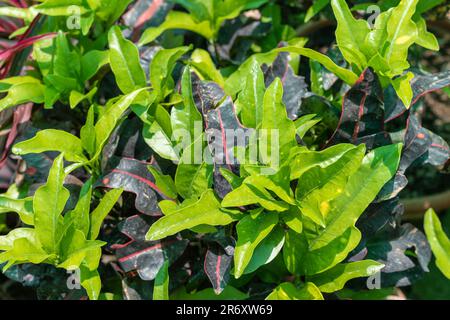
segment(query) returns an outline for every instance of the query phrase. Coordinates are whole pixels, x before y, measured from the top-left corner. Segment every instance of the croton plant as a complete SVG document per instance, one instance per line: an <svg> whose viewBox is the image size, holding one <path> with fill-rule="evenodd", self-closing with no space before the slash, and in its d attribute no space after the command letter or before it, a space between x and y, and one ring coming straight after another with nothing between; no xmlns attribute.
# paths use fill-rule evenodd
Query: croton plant
<svg viewBox="0 0 450 320"><path fill-rule="evenodd" d="M432 165L447 171L450 153L446 141L422 126L420 114L415 111L426 93L450 86L450 71L431 74L408 61L408 50L417 46L438 52L440 43L427 28L426 13L446 1L399 0L378 1L379 15L369 17L364 1L180 0L9 0L0 2L0 112L12 122L2 149L1 167L14 169L0 197L1 228L0 259L4 276L36 289L38 299L304 299L347 298L362 293L387 296L390 288L408 286L426 272L433 252L440 271L450 278L450 242L431 208L425 217L425 234L412 224L400 221L404 209L397 194L407 186L406 170L412 165ZM321 21L326 15L333 31L325 50L317 45L310 49L308 37L300 37L302 28Z"/></svg>

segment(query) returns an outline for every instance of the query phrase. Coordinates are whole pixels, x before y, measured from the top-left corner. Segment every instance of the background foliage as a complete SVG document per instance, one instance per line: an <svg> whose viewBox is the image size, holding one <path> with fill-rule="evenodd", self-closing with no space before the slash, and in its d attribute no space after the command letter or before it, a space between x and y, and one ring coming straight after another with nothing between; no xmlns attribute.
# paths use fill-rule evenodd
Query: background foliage
<svg viewBox="0 0 450 320"><path fill-rule="evenodd" d="M1 150L0 169L0 260L3 265L0 296L7 299L332 299L448 299L450 291L449 191L448 186L449 146L449 9L445 1L401 0L367 1L181 0L77 0L15 1L0 1L0 142ZM270 150L272 139L254 139L258 129L280 130L280 162L261 152L257 163L248 163L251 146ZM226 139L226 129L238 130L247 136L236 144ZM191 162L198 141L207 156L199 163ZM368 275L380 280L382 287L370 291L366 282ZM81 287L70 287L71 275L78 276ZM241 150L238 163L223 163ZM187 135L171 137L182 129Z"/></svg>

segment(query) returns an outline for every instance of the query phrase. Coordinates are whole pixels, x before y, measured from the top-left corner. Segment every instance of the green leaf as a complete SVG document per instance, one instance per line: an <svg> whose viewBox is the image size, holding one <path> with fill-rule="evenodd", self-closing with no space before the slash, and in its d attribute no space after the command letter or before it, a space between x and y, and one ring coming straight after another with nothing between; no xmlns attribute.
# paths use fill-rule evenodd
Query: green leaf
<svg viewBox="0 0 450 320"><path fill-rule="evenodd" d="M279 53L274 50L269 52L261 53L254 54L242 63L237 70L230 75L226 80L224 90L227 95L234 97L246 87L246 81L252 67L254 60L260 65L265 64L272 64Z"/></svg>
<svg viewBox="0 0 450 320"><path fill-rule="evenodd" d="M372 260L364 260L348 263L342 263L322 273L308 278L308 280L314 283L322 292L329 293L337 291L342 289L346 283L348 281L355 278L371 276L381 271L384 265Z"/></svg>
<svg viewBox="0 0 450 320"><path fill-rule="evenodd" d="M22 104L29 102L40 103L44 103L44 90L45 86L38 80L34 78L27 76L22 77L16 77L0 80L0 92L7 92L6 96L0 99L0 111Z"/></svg>
<svg viewBox="0 0 450 320"><path fill-rule="evenodd" d="M224 86L224 78L216 67L210 55L206 50L201 49L197 49L192 52L190 62L191 66L195 68L200 74L204 79L212 80L222 87Z"/></svg>
<svg viewBox="0 0 450 320"><path fill-rule="evenodd" d="M291 148L296 145L296 130L293 121L288 118L286 108L282 102L283 92L283 86L281 80L277 77L268 88L264 95L263 102L263 111L261 125L261 129L266 129L260 132L259 142L260 141L268 142L265 145L268 159L264 163L272 165L271 166L282 163L287 159ZM276 133L275 137L278 136L278 139L273 140L273 134Z"/></svg>
<svg viewBox="0 0 450 320"><path fill-rule="evenodd" d="M183 46L185 47L181 47L170 49L163 49L157 52L154 57L150 65L150 81L153 88L157 93L159 97L159 100L162 100L168 93L172 91L173 87L173 80L171 75L178 59L179 59L186 53L190 50L190 47Z"/></svg>
<svg viewBox="0 0 450 320"><path fill-rule="evenodd" d="M96 16L110 25L112 24L122 16L128 7L132 0L87 0L92 10L95 10Z"/></svg>
<svg viewBox="0 0 450 320"><path fill-rule="evenodd" d="M95 126L96 148L96 155L99 155L104 145L120 120L125 111L145 92L145 88L139 89L121 97L118 101L113 104L108 106L100 118L97 122Z"/></svg>
<svg viewBox="0 0 450 320"><path fill-rule="evenodd" d="M55 40L56 48L53 59L53 75L75 80L75 84L68 87L77 87L78 83L77 84L81 72L80 57L78 53L71 50L70 48L69 41L65 34L60 30Z"/></svg>
<svg viewBox="0 0 450 320"><path fill-rule="evenodd" d="M295 53L309 58L321 64L328 70L333 73L342 80L348 84L351 85L355 84L358 79L358 77L355 73L350 70L341 67L334 63L329 57L311 49L307 48L303 48L291 46L284 47L275 49L275 51L280 52L286 52Z"/></svg>
<svg viewBox="0 0 450 320"><path fill-rule="evenodd" d="M282 249L285 240L283 228L276 225L271 232L260 242L254 251L251 259L245 269L244 274L248 274L253 272L262 266L267 264L274 260Z"/></svg>
<svg viewBox="0 0 450 320"><path fill-rule="evenodd" d="M31 242L35 243L36 241L36 236L35 229L31 228L18 228L11 230L7 235L1 236L0 237L0 250L5 251L11 250L14 246L14 241L21 238L26 238L30 240Z"/></svg>
<svg viewBox="0 0 450 320"><path fill-rule="evenodd" d="M274 289L271 294L266 297L266 300L324 300L322 295L320 291L313 283L309 282L305 284L300 288L296 288L292 283L288 282L284 282Z"/></svg>
<svg viewBox="0 0 450 320"><path fill-rule="evenodd" d="M322 120L321 118L316 118L316 114L308 114L310 115L306 115L299 118L295 121L296 130L296 134L301 138L303 138L309 130Z"/></svg>
<svg viewBox="0 0 450 320"><path fill-rule="evenodd" d="M158 188L165 194L173 199L177 199L177 192L175 184L171 176L169 175L163 175L159 170L152 166L148 166L148 169L151 173L155 179L155 183Z"/></svg>
<svg viewBox="0 0 450 320"><path fill-rule="evenodd" d="M83 55L81 59L81 81L83 82L87 81L93 77L103 66L109 63L110 52L106 51L92 50Z"/></svg>
<svg viewBox="0 0 450 320"><path fill-rule="evenodd" d="M315 238L309 245L310 250L318 249L328 244L345 230L350 227L354 226L355 222L367 207L374 199L383 186L394 176L397 170L401 153L402 144L396 144L378 148L370 152L364 159L360 167L349 179L345 187L345 192L329 202L329 204L320 204L325 206L329 205L329 211L326 218L326 228L319 232Z"/></svg>
<svg viewBox="0 0 450 320"><path fill-rule="evenodd" d="M28 21L34 20L33 19L35 15L32 11L27 8L16 7L12 6L3 6L1 7L0 8L0 16L4 16L16 18L21 19Z"/></svg>
<svg viewBox="0 0 450 320"><path fill-rule="evenodd" d="M344 231L339 233L337 237L326 245L316 250L312 250L308 248L308 243L314 240L316 232L316 226L309 226L307 225L304 232L300 234L292 230L288 230L286 234L285 243L283 249L283 256L286 267L292 274L299 275L314 275L326 271L345 259L350 252L357 246L361 239L361 233L355 227L351 227Z"/></svg>
<svg viewBox="0 0 450 320"><path fill-rule="evenodd" d="M443 229L440 221L433 209L428 209L425 214L424 223L424 229L432 250L436 258L436 265L447 278L450 279L450 240L445 233Z"/></svg>
<svg viewBox="0 0 450 320"><path fill-rule="evenodd" d="M89 235L89 239L93 240L97 238L101 228L104 219L112 209L120 197L124 189L120 188L121 189L114 189L105 194L98 206L94 210L91 214L91 222Z"/></svg>
<svg viewBox="0 0 450 320"><path fill-rule="evenodd" d="M32 225L34 224L33 203L33 198L30 197L22 199L16 199L9 197L5 195L0 195L0 213L7 212L14 212L18 214L20 218L25 224Z"/></svg>
<svg viewBox="0 0 450 320"><path fill-rule="evenodd" d="M69 133L61 130L49 129L38 131L34 138L15 144L13 148L13 152L18 155L23 155L33 153L40 153L50 151L55 151L63 153L67 161L74 162L87 162L87 160L83 153L82 143L80 139Z"/></svg>
<svg viewBox="0 0 450 320"><path fill-rule="evenodd" d="M159 105L154 105L155 110L152 120L144 119L143 137L145 142L162 158L174 161L179 161L179 156L177 151L175 148L175 144L172 140L172 130L170 116L167 110L163 106ZM145 118L147 115L147 111L144 116Z"/></svg>
<svg viewBox="0 0 450 320"><path fill-rule="evenodd" d="M80 282L81 286L85 289L88 295L90 300L98 300L100 294L101 288L101 279L99 274L97 270L89 270L83 263L80 267Z"/></svg>
<svg viewBox="0 0 450 320"><path fill-rule="evenodd" d="M222 207L239 207L254 204L259 204L264 208L270 211L277 211L281 212L285 211L289 208L289 204L282 201L277 200L260 184L255 184L252 182L256 179L252 176L246 178L242 184L242 185L232 191L225 196L222 201Z"/></svg>
<svg viewBox="0 0 450 320"><path fill-rule="evenodd" d="M146 240L158 240L177 233L177 232L195 227L203 224L212 226L227 225L234 221L233 211L222 209L219 202L214 194L212 190L206 190L198 200L193 199L187 200L180 205L172 209L170 213L161 218L152 225L146 235Z"/></svg>
<svg viewBox="0 0 450 320"><path fill-rule="evenodd" d="M89 9L84 6L85 2L82 0L48 0L32 8L36 9L40 13L51 16L68 16L73 15L73 10L68 9L72 6L77 6L80 10L80 14L86 13Z"/></svg>
<svg viewBox="0 0 450 320"><path fill-rule="evenodd" d="M228 285L224 289L218 296L214 291L213 288L209 288L201 290L191 294L186 292L185 287L182 287L172 294L170 297L171 300L245 300L249 298L248 294L240 291L232 286Z"/></svg>
<svg viewBox="0 0 450 320"><path fill-rule="evenodd" d="M321 168L325 168L331 165L336 162L348 152L356 147L350 144L339 144L334 146L327 148L321 151L309 151L308 149L300 147L292 150L291 154L290 167L291 176L290 179L293 180L298 179L303 173L312 168L316 166Z"/></svg>
<svg viewBox="0 0 450 320"><path fill-rule="evenodd" d="M207 39L213 39L213 31L208 21L204 21L198 22L194 21L191 15L183 12L175 11L170 11L165 20L162 24L157 27L152 27L145 30L140 40L139 41L139 45L142 46L147 44L153 41L164 32L168 30L175 29L179 29L191 31L199 34Z"/></svg>
<svg viewBox="0 0 450 320"><path fill-rule="evenodd" d="M419 45L430 50L437 51L439 51L439 44L437 38L431 33L427 31L426 20L421 17L415 21L418 32L418 36L415 42Z"/></svg>
<svg viewBox="0 0 450 320"><path fill-rule="evenodd" d="M63 268L67 270L73 270L79 268L84 261L94 258L95 264L93 268L89 268L92 270L97 268L101 254L100 246L104 246L105 242L93 240L87 240L82 232L70 226L66 231L61 241L60 258L63 262L57 265L58 268Z"/></svg>
<svg viewBox="0 0 450 320"><path fill-rule="evenodd" d="M361 144L360 146L345 153L339 160L324 168L316 166L305 172L299 179L296 191L296 197L299 208L303 214L318 224L324 226L326 218L330 208L329 201L335 198L345 191L345 187L348 179L360 166L365 154L365 145Z"/></svg>
<svg viewBox="0 0 450 320"><path fill-rule="evenodd" d="M310 20L327 6L330 2L330 0L316 0L318 1L314 1L311 7L307 10L304 22L306 23L307 22Z"/></svg>
<svg viewBox="0 0 450 320"><path fill-rule="evenodd" d="M247 215L239 221L236 226L237 234L237 241L235 249L234 258L235 270L234 275L236 279L243 275L245 269L251 260L251 259L256 248L272 230L278 222L278 214L276 213L265 212L260 209L255 212Z"/></svg>
<svg viewBox="0 0 450 320"><path fill-rule="evenodd" d="M291 206L288 211L287 211L282 214L282 218L283 220L290 229L300 234L303 230L303 219L300 211L298 207L294 206Z"/></svg>
<svg viewBox="0 0 450 320"><path fill-rule="evenodd" d="M250 66L244 88L239 95L238 103L240 110L240 117L244 126L250 128L258 128L262 121L263 115L263 101L265 89L264 75L257 60L253 59Z"/></svg>
<svg viewBox="0 0 450 320"><path fill-rule="evenodd" d="M9 262L2 268L4 273L11 265L18 263L31 263L38 264L43 262L51 258L54 258L54 255L49 254L42 249L38 244L33 242L27 238L20 238L15 240L11 249L7 251L0 254L0 263Z"/></svg>
<svg viewBox="0 0 450 320"><path fill-rule="evenodd" d="M387 47L385 46L390 45L386 41L388 35L387 30L387 24L392 12L392 8L390 10L383 12L376 18L374 27L367 35L362 45L363 51L367 57L372 57L378 54L381 56L384 56L384 51ZM377 70L378 70L377 66L372 66Z"/></svg>
<svg viewBox="0 0 450 320"><path fill-rule="evenodd" d="M166 260L158 272L155 279L153 293L153 300L169 300L169 275L168 271L169 261Z"/></svg>
<svg viewBox="0 0 450 320"><path fill-rule="evenodd" d="M143 69L140 63L138 48L130 41L124 38L119 26L113 26L108 33L108 39L110 51L109 52L109 59L112 70L116 78L117 83L119 87L124 94L128 94L138 89L146 87L146 77Z"/></svg>
<svg viewBox="0 0 450 320"><path fill-rule="evenodd" d="M388 35L386 40L390 43L384 56L391 68L389 75L391 76L400 75L405 69L409 67L409 63L407 62L408 50L411 45L417 40L418 34L416 25L412 20L418 0L401 0L399 5L393 9L391 14L387 22L387 31Z"/></svg>
<svg viewBox="0 0 450 320"><path fill-rule="evenodd" d="M369 24L364 20L354 18L348 6L344 0L331 0L331 4L333 9L334 14L338 23L336 31L336 38L337 44L344 57L351 65L353 64L357 66L361 72L367 65L367 61L362 49L362 46L366 37L370 30Z"/></svg>
<svg viewBox="0 0 450 320"><path fill-rule="evenodd" d="M410 107L412 99L413 99L413 91L410 83L413 78L414 78L414 74L411 72L406 73L406 74L396 78L396 79L391 80L391 83L395 90L398 96L401 100L405 106Z"/></svg>
<svg viewBox="0 0 450 320"><path fill-rule="evenodd" d="M186 161L188 152L185 152L177 168L175 179L175 185L178 193L185 199L193 197L197 197L209 188L210 188L212 184L213 172L213 166L204 162L197 165L192 164L188 161Z"/></svg>
<svg viewBox="0 0 450 320"><path fill-rule="evenodd" d="M172 130L176 139L179 136L189 140L187 145L190 145L194 138L198 137L200 133L195 130L197 128L202 128L202 116L196 106L193 98L191 76L191 72L189 66L184 69L181 81L181 88L183 100L183 104L172 108L171 116Z"/></svg>
<svg viewBox="0 0 450 320"><path fill-rule="evenodd" d="M64 218L65 222L70 221L76 229L81 231L85 235L86 239L89 233L90 225L90 217L89 217L91 201L92 193L92 179L89 179L83 186L80 191L77 204L73 210L65 214Z"/></svg>
<svg viewBox="0 0 450 320"><path fill-rule="evenodd" d="M83 149L87 151L90 156L93 157L95 153L96 149L96 142L95 121L94 106L91 106L88 111L85 124L80 130L80 137Z"/></svg>
<svg viewBox="0 0 450 320"><path fill-rule="evenodd" d="M46 184L38 188L35 193L33 202L34 218L34 223L37 237L47 253L59 253L59 244L63 235L62 233L63 227L63 218L61 214L69 197L70 193L63 185L65 177L63 162L63 154L60 154L54 161L49 173L48 179Z"/></svg>

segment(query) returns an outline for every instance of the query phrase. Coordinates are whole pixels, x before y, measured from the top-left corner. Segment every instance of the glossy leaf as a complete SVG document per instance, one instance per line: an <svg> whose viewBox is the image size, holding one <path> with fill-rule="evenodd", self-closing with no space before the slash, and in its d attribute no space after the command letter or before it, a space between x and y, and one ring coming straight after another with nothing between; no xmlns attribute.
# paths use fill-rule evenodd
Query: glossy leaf
<svg viewBox="0 0 450 320"><path fill-rule="evenodd" d="M338 24L336 31L336 39L340 50L345 58L349 63L357 66L362 71L367 64L366 56L362 53L362 49L361 47L366 37L370 30L368 23L364 20L358 20L354 18L345 1L341 0L331 0L331 4Z"/></svg>
<svg viewBox="0 0 450 320"><path fill-rule="evenodd" d="M109 54L109 59L111 67L116 77L116 80L119 87L124 94L128 94L138 89L144 88L146 85L146 79L144 71L140 64L138 49L134 44L123 37L121 30L117 27L112 27L108 34L108 40L110 49Z"/></svg>
<svg viewBox="0 0 450 320"><path fill-rule="evenodd" d="M180 231L204 224L212 226L227 225L236 220L233 216L234 212L226 209L221 209L219 201L216 198L212 190L206 190L198 200L186 200L180 205L175 207L167 214L152 225L145 238L151 240L156 240L164 238L168 236L173 235Z"/></svg>
<svg viewBox="0 0 450 320"><path fill-rule="evenodd" d="M350 177L346 187L346 192L337 197L329 203L330 208L326 220L326 228L321 232L316 237L309 246L312 249L318 249L327 244L331 241L336 238L336 234L340 234L340 230L345 230L349 227L354 226L357 219L376 196L383 186L387 182L392 178L397 170L401 152L401 145L392 145L378 148L369 153L364 159L360 168Z"/></svg>
<svg viewBox="0 0 450 320"><path fill-rule="evenodd" d="M393 76L401 74L409 65L407 61L408 48L416 41L417 35L417 29L416 25L411 19L415 12L418 0L401 0L399 5L393 9L387 22L386 28L387 28L387 40L390 44L385 53L385 58L390 67L389 75Z"/></svg>
<svg viewBox="0 0 450 320"><path fill-rule="evenodd" d="M122 97L116 102L107 107L103 114L99 119L95 125L96 147L96 154L99 155L102 149L109 137L112 132L120 120L125 111L134 103L136 99L138 99L145 89L140 89L135 91L134 91L129 94Z"/></svg>
<svg viewBox="0 0 450 320"><path fill-rule="evenodd" d="M136 215L128 218L119 225L119 230L129 239L126 243L113 245L112 248L116 250L116 255L120 266L126 272L137 271L140 278L144 280L154 280L165 261L169 261L169 265L173 263L182 255L188 244L188 240L179 240L172 238L162 241L146 241L145 236L154 220L154 218L142 215Z"/></svg>
<svg viewBox="0 0 450 320"><path fill-rule="evenodd" d="M348 281L355 278L366 277L373 275L380 271L384 266L383 264L370 260L361 261L339 264L331 269L310 278L309 281L313 282L320 290L322 292L329 293L337 291L342 289L346 283Z"/></svg>
<svg viewBox="0 0 450 320"><path fill-rule="evenodd" d="M213 32L210 27L209 23L206 21L196 22L189 14L182 12L175 11L171 11L167 16L165 20L162 24L157 27L150 28L146 29L138 43L142 46L149 43L153 41L164 32L167 30L175 29L179 29L188 30L199 34L207 39L211 39L213 36Z"/></svg>
<svg viewBox="0 0 450 320"><path fill-rule="evenodd" d="M285 240L284 233L281 227L276 226L258 245L255 250L248 264L245 269L244 274L252 273L262 266L267 264L274 260L282 249Z"/></svg>
<svg viewBox="0 0 450 320"><path fill-rule="evenodd" d="M121 188L125 191L134 193L136 196L135 207L141 212L150 215L159 215L160 213L157 203L159 199L170 199L157 187L155 178L147 168L149 164L134 159L120 158L113 158L109 164L107 170L98 182L97 185L112 189Z"/></svg>
<svg viewBox="0 0 450 320"><path fill-rule="evenodd" d="M13 150L14 154L22 155L32 153L40 153L50 151L56 151L64 153L66 160L74 162L87 162L87 160L83 153L83 149L81 140L68 132L52 129L47 129L38 132L32 139L24 141L14 145Z"/></svg>
<svg viewBox="0 0 450 320"><path fill-rule="evenodd" d="M25 224L32 225L34 224L33 201L31 197L23 199L17 199L9 197L6 195L0 195L0 213L9 212L14 212L18 214L20 218Z"/></svg>
<svg viewBox="0 0 450 320"><path fill-rule="evenodd" d="M0 80L0 92L7 92L6 96L0 99L0 112L8 108L28 102L40 103L44 103L44 85L38 80L34 78L28 77L17 77L13 78L9 78L4 80Z"/></svg>
<svg viewBox="0 0 450 320"><path fill-rule="evenodd" d="M301 212L316 223L324 226L329 212L328 203L345 191L348 178L359 169L365 154L365 149L364 144L345 153L339 160L325 168L317 166L312 168L304 173L299 179L296 191L296 199Z"/></svg>
<svg viewBox="0 0 450 320"><path fill-rule="evenodd" d="M223 292L224 288L226 287L230 277L230 271L233 257L226 253L226 251L221 247L217 245L214 245L208 248L205 258L204 266L204 270L210 281L213 287L215 293L218 295Z"/></svg>
<svg viewBox="0 0 450 320"><path fill-rule="evenodd" d="M150 81L153 88L161 99L165 97L168 91L172 90L174 85L171 75L174 68L178 59L179 59L186 53L190 50L190 47L184 47L180 47L171 49L163 49L157 52L154 57L150 65ZM186 94L190 94L188 91Z"/></svg>
<svg viewBox="0 0 450 320"><path fill-rule="evenodd" d="M448 237L443 230L440 222L436 214L433 209L429 209L425 214L424 223L424 229L432 250L436 258L436 264L441 271L446 277L450 279L450 241Z"/></svg>
<svg viewBox="0 0 450 320"><path fill-rule="evenodd" d="M243 125L250 128L258 128L262 121L262 116L263 112L262 108L265 89L264 75L257 60L252 60L243 91L239 95L238 103L240 107L240 115Z"/></svg>
<svg viewBox="0 0 450 320"><path fill-rule="evenodd" d="M153 292L153 300L169 300L169 280L168 265L170 264L166 260L156 276L155 281Z"/></svg>
<svg viewBox="0 0 450 320"><path fill-rule="evenodd" d="M319 289L311 282L306 283L300 288L296 288L293 283L288 282L284 282L274 289L271 294L266 297L266 300L324 300L324 299Z"/></svg>
<svg viewBox="0 0 450 320"><path fill-rule="evenodd" d="M90 223L89 238L93 240L97 238L99 234L103 221L108 214L110 212L121 195L124 189L114 189L105 194L101 200L98 206L92 211L90 219Z"/></svg>
<svg viewBox="0 0 450 320"><path fill-rule="evenodd" d="M63 162L63 153L54 160L54 161L46 184L38 188L35 193L33 201L34 223L37 237L45 250L50 253L57 253L59 249L59 244L63 236L62 232L63 228L63 218L61 214L69 197L69 191L63 185L65 177Z"/></svg>
<svg viewBox="0 0 450 320"><path fill-rule="evenodd" d="M235 278L239 278L243 274L251 259L256 248L269 234L275 226L278 221L278 215L275 213L269 213L258 210L258 211L248 215L241 219L236 226L237 232L237 242L234 257L235 272L234 274Z"/></svg>
<svg viewBox="0 0 450 320"><path fill-rule="evenodd" d="M295 73L290 64L291 62L290 54L286 52L280 52L273 63L264 73L266 88L277 78L280 79L283 85L283 102L286 107L289 119L293 120L297 119L300 107L302 103L302 99L309 95L308 89L304 77L298 76ZM258 104L254 105L258 107Z"/></svg>
<svg viewBox="0 0 450 320"><path fill-rule="evenodd" d="M366 69L356 84L347 92L343 98L342 111L340 120L338 126L329 143L333 144L345 142L357 143L359 139L384 132L384 117L382 89L377 76L371 69Z"/></svg>

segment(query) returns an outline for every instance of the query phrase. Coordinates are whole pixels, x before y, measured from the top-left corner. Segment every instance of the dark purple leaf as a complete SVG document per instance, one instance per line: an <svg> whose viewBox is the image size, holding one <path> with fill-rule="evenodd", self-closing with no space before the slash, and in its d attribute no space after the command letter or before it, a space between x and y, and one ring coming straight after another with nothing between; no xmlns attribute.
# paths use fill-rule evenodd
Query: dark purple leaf
<svg viewBox="0 0 450 320"><path fill-rule="evenodd" d="M431 258L431 250L425 235L419 230L411 224L403 224L400 229L398 236L388 242L384 240L382 240L368 244L368 252L367 259L373 259L385 264L381 274L381 286L385 287L390 286L406 286L411 284L413 280L419 278L424 271L428 273L428 264ZM419 266L415 262L406 252L408 250L414 250Z"/></svg>
<svg viewBox="0 0 450 320"><path fill-rule="evenodd" d="M109 162L106 172L99 180L94 187L119 188L123 188L127 192L135 193L136 197L135 206L139 211L148 215L152 215L157 216L162 214L158 206L158 201L164 199L171 199L161 191L155 184L155 179L148 169L147 167L152 164L143 162L133 159L112 157Z"/></svg>
<svg viewBox="0 0 450 320"><path fill-rule="evenodd" d="M167 259L170 264L177 260L183 253L187 246L189 240L180 240L174 237L168 238L161 241L146 241L145 236L151 225L156 219L143 215L137 215L128 218L119 225L119 230L129 238L129 241L124 244L116 244L111 247L116 250L116 255L121 268L126 272L137 271L141 279L146 280L153 280L161 267Z"/></svg>
<svg viewBox="0 0 450 320"><path fill-rule="evenodd" d="M223 198L227 193L231 191L231 187L227 181L222 176L219 171L219 167L224 167L239 175L239 167L234 151L234 147L244 148L248 145L252 130L244 127L239 121L236 115L233 102L228 96L223 103L219 107L208 112L205 117L206 127L206 134L208 143L213 159L215 167L214 182L214 187L218 195Z"/></svg>
<svg viewBox="0 0 450 320"><path fill-rule="evenodd" d="M441 137L428 130L423 128L428 136L431 137L431 144L424 155L423 154L423 159L425 163L430 164L434 166L442 166L446 164L449 160L450 156L450 151L448 143Z"/></svg>
<svg viewBox="0 0 450 320"><path fill-rule="evenodd" d="M31 117L31 114L33 103L29 103L16 107L13 113L12 118L13 118L10 130L7 136L5 144L3 145L3 149L0 153L0 168L3 167L7 160L8 153L18 134L21 127L23 127L26 122L28 122ZM3 126L0 119L0 126L4 127Z"/></svg>
<svg viewBox="0 0 450 320"><path fill-rule="evenodd" d="M406 170L418 159L422 157L430 148L432 143L431 138L427 130L422 127L415 116L411 114L408 119L405 133L403 143L404 144L398 170L396 174L382 189L378 195L376 201L382 201L390 199L398 195L400 191L404 189L408 184L408 180L405 175Z"/></svg>
<svg viewBox="0 0 450 320"><path fill-rule="evenodd" d="M143 125L141 120L135 116L134 118L125 120L118 133L119 138L116 150L115 151L115 155L126 158L131 158L144 161L151 158L153 152L152 151L145 142L141 133Z"/></svg>
<svg viewBox="0 0 450 320"><path fill-rule="evenodd" d="M295 74L289 63L290 59L289 53L283 52L279 53L273 64L264 71L265 81L266 88L277 78L280 78L283 84L283 102L286 106L288 117L292 120L296 120L302 103L302 99L308 96L309 94L306 82L304 77L298 76Z"/></svg>
<svg viewBox="0 0 450 320"><path fill-rule="evenodd" d="M222 247L218 245L211 245L208 249L206 253L204 264L204 270L210 281L216 294L220 294L226 286L230 278L230 272L231 266L233 259L233 255L228 255Z"/></svg>
<svg viewBox="0 0 450 320"><path fill-rule="evenodd" d="M404 174L405 173L397 172L395 176L388 182L385 184L377 196L376 200L374 201L378 202L385 201L393 198L397 196L407 185L408 184L408 180Z"/></svg>
<svg viewBox="0 0 450 320"><path fill-rule="evenodd" d="M386 234L390 234L396 230L399 225L399 220L404 211L403 205L399 202L398 198L386 201L370 204L358 220L356 226L361 231L364 241L373 237L381 233Z"/></svg>
<svg viewBox="0 0 450 320"><path fill-rule="evenodd" d="M357 143L358 139L378 134L384 132L384 121L383 99L381 87L377 75L370 69L366 69L357 82L345 95L343 99L341 117L337 129L330 140L329 144L334 144L346 142Z"/></svg>
<svg viewBox="0 0 450 320"><path fill-rule="evenodd" d="M155 25L162 23L168 11L172 6L169 1L159 0L138 0L133 4L127 12L123 16L123 18L125 25L134 29L139 29L144 26Z"/></svg>
<svg viewBox="0 0 450 320"><path fill-rule="evenodd" d="M418 74L417 72L411 82L411 86L413 91L413 97L411 105L412 107L423 96L428 93L444 88L450 85L450 70L435 74ZM385 119L385 123L397 118L403 114L407 109L402 102L397 96L392 86L390 86L385 91L385 111L386 115Z"/></svg>
<svg viewBox="0 0 450 320"><path fill-rule="evenodd" d="M233 256L236 243L235 239L233 237L225 235L225 231L226 230L222 229L217 232L208 234L202 239L208 242L212 242L217 244L223 248L226 254Z"/></svg>
<svg viewBox="0 0 450 320"><path fill-rule="evenodd" d="M224 100L225 94L222 88L217 84L215 82L209 81L200 80L196 74L192 72L192 77L193 81L192 85L193 95L194 101L200 113L204 115L213 109L214 109Z"/></svg>
<svg viewBox="0 0 450 320"><path fill-rule="evenodd" d="M237 65L243 63L248 56L252 46L256 40L264 38L270 29L270 23L264 23L250 19L242 15L234 19L225 21L221 28L220 32L218 36L218 40L215 46L210 46L209 51L219 56L220 61L228 61Z"/></svg>
<svg viewBox="0 0 450 320"><path fill-rule="evenodd" d="M403 174L409 166L417 159L425 153L430 147L432 142L430 137L425 130L419 123L418 119L412 113L408 118L404 141L404 145L398 171Z"/></svg>

